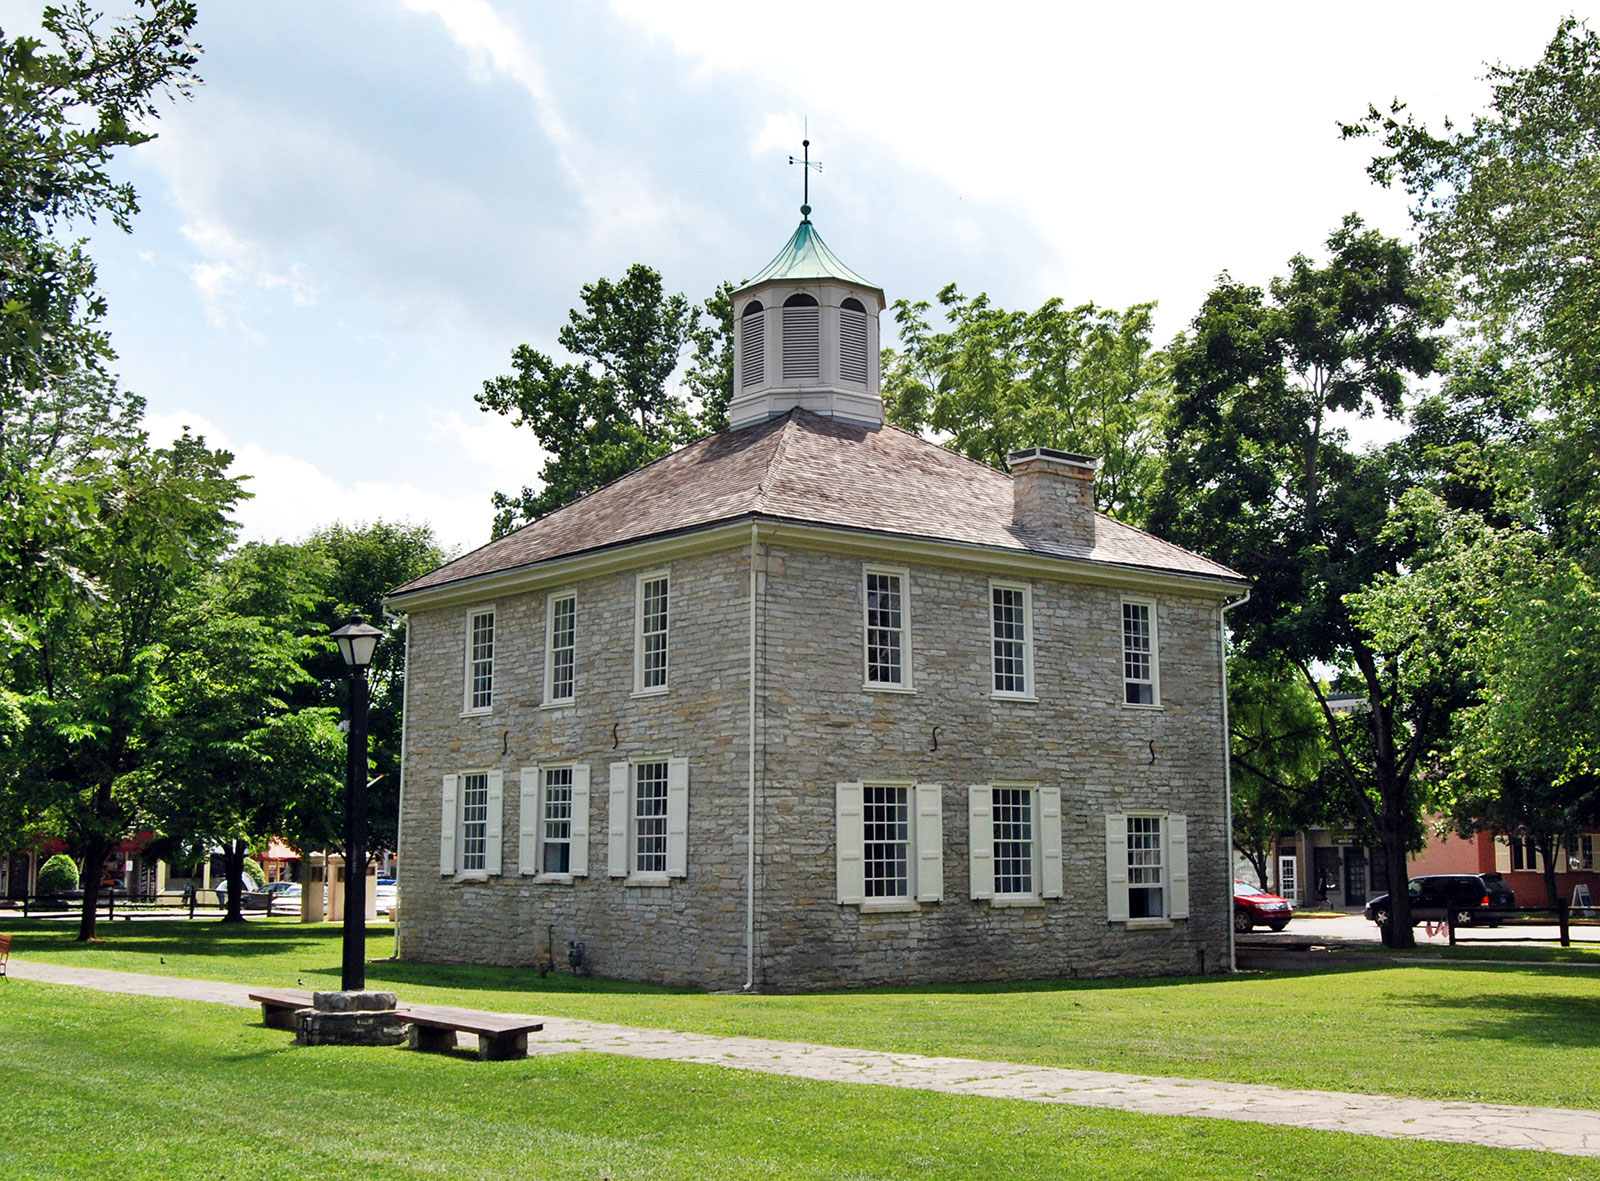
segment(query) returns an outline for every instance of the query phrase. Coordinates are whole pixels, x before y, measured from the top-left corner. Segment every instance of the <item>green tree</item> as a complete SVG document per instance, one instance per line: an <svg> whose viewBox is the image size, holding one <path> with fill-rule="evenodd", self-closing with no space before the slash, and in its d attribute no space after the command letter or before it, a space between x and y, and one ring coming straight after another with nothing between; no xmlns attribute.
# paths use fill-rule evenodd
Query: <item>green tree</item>
<svg viewBox="0 0 1600 1181"><path fill-rule="evenodd" d="M28 717L16 789L54 817L58 830L69 838L86 865L80 941L94 938L96 905L105 857L146 815L142 772L168 707L167 664L180 603L226 550L235 528L229 514L243 495L237 479L225 475L233 456L186 434L168 448L128 447L109 464L105 479L95 485L94 514L76 538L68 559L78 578L76 593L51 602L38 615L35 643L16 654L10 665Z"/></svg>
<svg viewBox="0 0 1600 1181"><path fill-rule="evenodd" d="M1346 136L1375 136L1383 145L1368 171L1382 185L1402 185L1413 199L1412 213L1426 260L1454 283L1462 315L1483 342L1509 353L1543 406L1535 468L1543 494L1543 508L1559 540L1593 550L1600 521L1600 270L1600 228L1593 211L1600 206L1600 37L1570 17L1562 21L1540 60L1530 67L1492 66L1490 107L1464 124L1432 132L1396 101L1387 112L1372 107L1363 121L1344 128Z"/></svg>
<svg viewBox="0 0 1600 1181"><path fill-rule="evenodd" d="M1088 304L1070 309L1054 298L1030 314L994 308L985 294L969 298L950 285L937 294L940 312L949 326L942 332L931 329L929 302L897 301L893 307L902 348L883 352L883 388L888 420L906 429L949 436L949 448L1000 469L1013 451L1037 444L1096 456L1102 461L1095 495L1099 509L1130 520L1142 520L1144 498L1156 474L1162 415L1171 390L1167 354L1152 347L1150 337L1153 304L1137 304L1122 313Z"/></svg>
<svg viewBox="0 0 1600 1181"><path fill-rule="evenodd" d="M1362 227L1352 216L1330 237L1325 265L1297 256L1266 293L1224 277L1206 299L1188 337L1174 346L1174 397L1167 434L1168 461L1152 501L1153 529L1224 562L1253 580L1253 599L1230 615L1243 653L1259 660L1279 654L1296 667L1322 713L1330 751L1353 807L1382 844L1391 882L1406 880L1406 854L1418 831L1417 769L1443 739L1455 684L1403 685L1396 673L1403 654L1381 646L1347 607L1346 596L1399 569L1407 553L1384 527L1396 495L1393 453L1353 450L1339 414L1400 414L1409 379L1433 372L1441 312L1408 247ZM1330 669L1367 700L1358 735L1329 707L1325 673ZM1397 898L1396 919L1385 935L1394 945L1408 945L1413 939L1403 901Z"/></svg>
<svg viewBox="0 0 1600 1181"><path fill-rule="evenodd" d="M727 396L731 397L731 301L726 283L706 302L707 325L682 294L665 294L658 272L636 263L618 283L602 278L581 288L582 310L573 309L557 340L576 360L566 364L523 344L512 353L513 372L485 382L476 400L483 409L511 417L515 425L531 427L547 456L539 487L524 487L518 495L495 493L495 536L500 536L585 495L726 423ZM679 366L685 344L694 343L694 365L687 380L699 410L669 383Z"/></svg>
<svg viewBox="0 0 1600 1181"><path fill-rule="evenodd" d="M341 739L335 710L313 706L296 709L290 700L295 689L313 679L302 665L327 645L312 625L326 565L296 546L247 545L194 583L175 610L162 673L165 708L139 776L148 811L159 830L193 847L222 848L228 888L227 922L242 922L241 898L247 853L280 832L297 803L327 796L342 783Z"/></svg>

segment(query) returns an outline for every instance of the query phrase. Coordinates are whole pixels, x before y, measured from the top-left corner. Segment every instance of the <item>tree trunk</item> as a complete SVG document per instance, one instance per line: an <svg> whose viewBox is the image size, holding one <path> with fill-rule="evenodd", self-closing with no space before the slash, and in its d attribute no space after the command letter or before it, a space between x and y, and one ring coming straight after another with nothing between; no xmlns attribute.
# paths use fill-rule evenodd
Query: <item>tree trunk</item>
<svg viewBox="0 0 1600 1181"><path fill-rule="evenodd" d="M222 923L242 923L246 921L242 913L243 865L247 851L245 841L236 839L227 843L224 852L224 866L227 885L227 907Z"/></svg>
<svg viewBox="0 0 1600 1181"><path fill-rule="evenodd" d="M1559 839L1551 833L1537 838L1536 843L1544 865L1543 876L1548 902L1552 907L1559 905L1560 900L1558 892L1557 877L1558 868L1556 861L1559 849Z"/></svg>
<svg viewBox="0 0 1600 1181"><path fill-rule="evenodd" d="M76 942L87 942L95 940L96 936L98 896L106 858L112 844L101 836L91 836L85 840L84 864L81 879L83 894L79 933Z"/></svg>

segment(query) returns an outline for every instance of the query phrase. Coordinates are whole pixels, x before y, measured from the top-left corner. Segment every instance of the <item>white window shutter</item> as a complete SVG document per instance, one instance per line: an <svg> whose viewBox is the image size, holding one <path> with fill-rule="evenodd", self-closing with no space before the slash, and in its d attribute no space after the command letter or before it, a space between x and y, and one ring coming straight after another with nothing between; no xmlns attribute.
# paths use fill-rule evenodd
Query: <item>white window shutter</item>
<svg viewBox="0 0 1600 1181"><path fill-rule="evenodd" d="M572 809L569 869L573 876L588 876L590 791L590 767L586 764L572 767Z"/></svg>
<svg viewBox="0 0 1600 1181"><path fill-rule="evenodd" d="M837 899L840 904L861 904L864 900L864 875L863 786L861 782L839 782L836 786L836 841Z"/></svg>
<svg viewBox="0 0 1600 1181"><path fill-rule="evenodd" d="M525 875L538 873L539 788L540 774L538 767L521 768L520 777L518 867L520 873Z"/></svg>
<svg viewBox="0 0 1600 1181"><path fill-rule="evenodd" d="M994 890L993 853L992 788L986 785L968 786L970 895L974 899L992 899Z"/></svg>
<svg viewBox="0 0 1600 1181"><path fill-rule="evenodd" d="M917 865L916 898L920 901L941 901L943 897L942 790L941 785L918 783L915 787L916 811L916 853Z"/></svg>
<svg viewBox="0 0 1600 1181"><path fill-rule="evenodd" d="M1506 838L1494 838L1495 870L1503 874L1511 872L1512 868L1511 850Z"/></svg>
<svg viewBox="0 0 1600 1181"><path fill-rule="evenodd" d="M627 846L628 820L628 792L630 768L627 762L617 762L609 764L608 857L608 874L612 877L627 877L629 859Z"/></svg>
<svg viewBox="0 0 1600 1181"><path fill-rule="evenodd" d="M503 773L497 770L487 772L487 801L485 867L486 874L499 875L502 871L503 791Z"/></svg>
<svg viewBox="0 0 1600 1181"><path fill-rule="evenodd" d="M444 775L441 802L440 871L442 875L454 875L456 871L456 836L458 785L459 777L455 775Z"/></svg>
<svg viewBox="0 0 1600 1181"><path fill-rule="evenodd" d="M666 859L668 876L685 878L687 870L687 825L689 800L688 779L688 759L679 757L668 760L667 839Z"/></svg>
<svg viewBox="0 0 1600 1181"><path fill-rule="evenodd" d="M1042 785L1037 790L1038 812L1037 830L1041 880L1039 884L1043 898L1062 898L1064 893L1061 806L1059 785Z"/></svg>
<svg viewBox="0 0 1600 1181"><path fill-rule="evenodd" d="M1167 816L1168 839L1167 846L1169 862L1169 890L1168 917L1176 919L1189 917L1189 885L1187 815L1174 813Z"/></svg>
<svg viewBox="0 0 1600 1181"><path fill-rule="evenodd" d="M1127 869L1127 822L1125 813L1106 813L1106 854L1107 910L1109 921L1127 921L1129 914L1129 899Z"/></svg>

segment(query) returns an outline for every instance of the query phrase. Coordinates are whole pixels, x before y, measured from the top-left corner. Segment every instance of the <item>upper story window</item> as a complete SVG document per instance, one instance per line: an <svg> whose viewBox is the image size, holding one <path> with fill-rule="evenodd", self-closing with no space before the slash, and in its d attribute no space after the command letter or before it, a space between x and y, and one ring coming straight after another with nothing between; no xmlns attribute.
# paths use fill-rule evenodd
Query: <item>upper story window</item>
<svg viewBox="0 0 1600 1181"><path fill-rule="evenodd" d="M576 595L572 593L559 593L550 596L547 602L547 621L545 699L546 704L570 702L575 696Z"/></svg>
<svg viewBox="0 0 1600 1181"><path fill-rule="evenodd" d="M745 308L741 317L741 383L746 388L761 384L765 378L764 323L764 308L760 301L751 301Z"/></svg>
<svg viewBox="0 0 1600 1181"><path fill-rule="evenodd" d="M635 693L663 692L668 686L669 575L663 571L638 576L636 595L636 664Z"/></svg>
<svg viewBox="0 0 1600 1181"><path fill-rule="evenodd" d="M864 572L864 626L865 682L868 688L910 689L909 660L909 633L906 594L908 576L905 570L865 567Z"/></svg>
<svg viewBox="0 0 1600 1181"><path fill-rule="evenodd" d="M465 712L486 712L492 709L493 699L495 633L495 613L493 608L474 610L468 613L466 635L465 698L464 706Z"/></svg>
<svg viewBox="0 0 1600 1181"><path fill-rule="evenodd" d="M1034 692L1032 680L1032 662L1031 594L1027 586L995 583L991 585L992 692L998 696L1032 697Z"/></svg>
<svg viewBox="0 0 1600 1181"><path fill-rule="evenodd" d="M782 372L784 381L820 379L820 310L816 299L808 295L796 294L787 299L783 307L783 359Z"/></svg>
<svg viewBox="0 0 1600 1181"><path fill-rule="evenodd" d="M840 376L843 381L864 385L868 382L867 316L865 307L855 298L847 298L840 304Z"/></svg>
<svg viewBox="0 0 1600 1181"><path fill-rule="evenodd" d="M1122 607L1125 704L1154 705L1159 704L1158 653L1154 603L1147 600L1123 600Z"/></svg>

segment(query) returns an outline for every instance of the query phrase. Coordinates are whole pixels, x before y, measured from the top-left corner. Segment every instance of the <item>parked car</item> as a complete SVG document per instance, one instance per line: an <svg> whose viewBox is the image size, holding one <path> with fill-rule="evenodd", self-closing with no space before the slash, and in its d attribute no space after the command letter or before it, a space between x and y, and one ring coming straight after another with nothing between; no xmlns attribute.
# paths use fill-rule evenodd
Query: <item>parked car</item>
<svg viewBox="0 0 1600 1181"><path fill-rule="evenodd" d="M268 909L284 910L300 908L302 899L302 886L299 882L280 881L265 884L260 891L268 896Z"/></svg>
<svg viewBox="0 0 1600 1181"><path fill-rule="evenodd" d="M379 878L376 883L375 892L375 909L381 913L392 910L397 904L398 898L396 881L391 878Z"/></svg>
<svg viewBox="0 0 1600 1181"><path fill-rule="evenodd" d="M1283 930L1292 917L1293 905L1287 900L1239 880L1233 882L1234 896L1234 931L1247 934L1255 925L1265 925L1275 932Z"/></svg>
<svg viewBox="0 0 1600 1181"><path fill-rule="evenodd" d="M266 911L270 909L271 896L263 890L256 889L250 881L246 879L245 888L241 894L240 902L241 910L259 910ZM216 883L215 888L219 907L227 908L228 882L224 880Z"/></svg>
<svg viewBox="0 0 1600 1181"><path fill-rule="evenodd" d="M1496 925L1516 904L1514 893L1499 873L1426 875L1410 878L1407 890L1410 902L1412 925L1427 921L1440 922L1447 918L1456 925ZM1373 897L1364 908L1365 917L1381 926L1389 924L1391 911L1390 894Z"/></svg>

